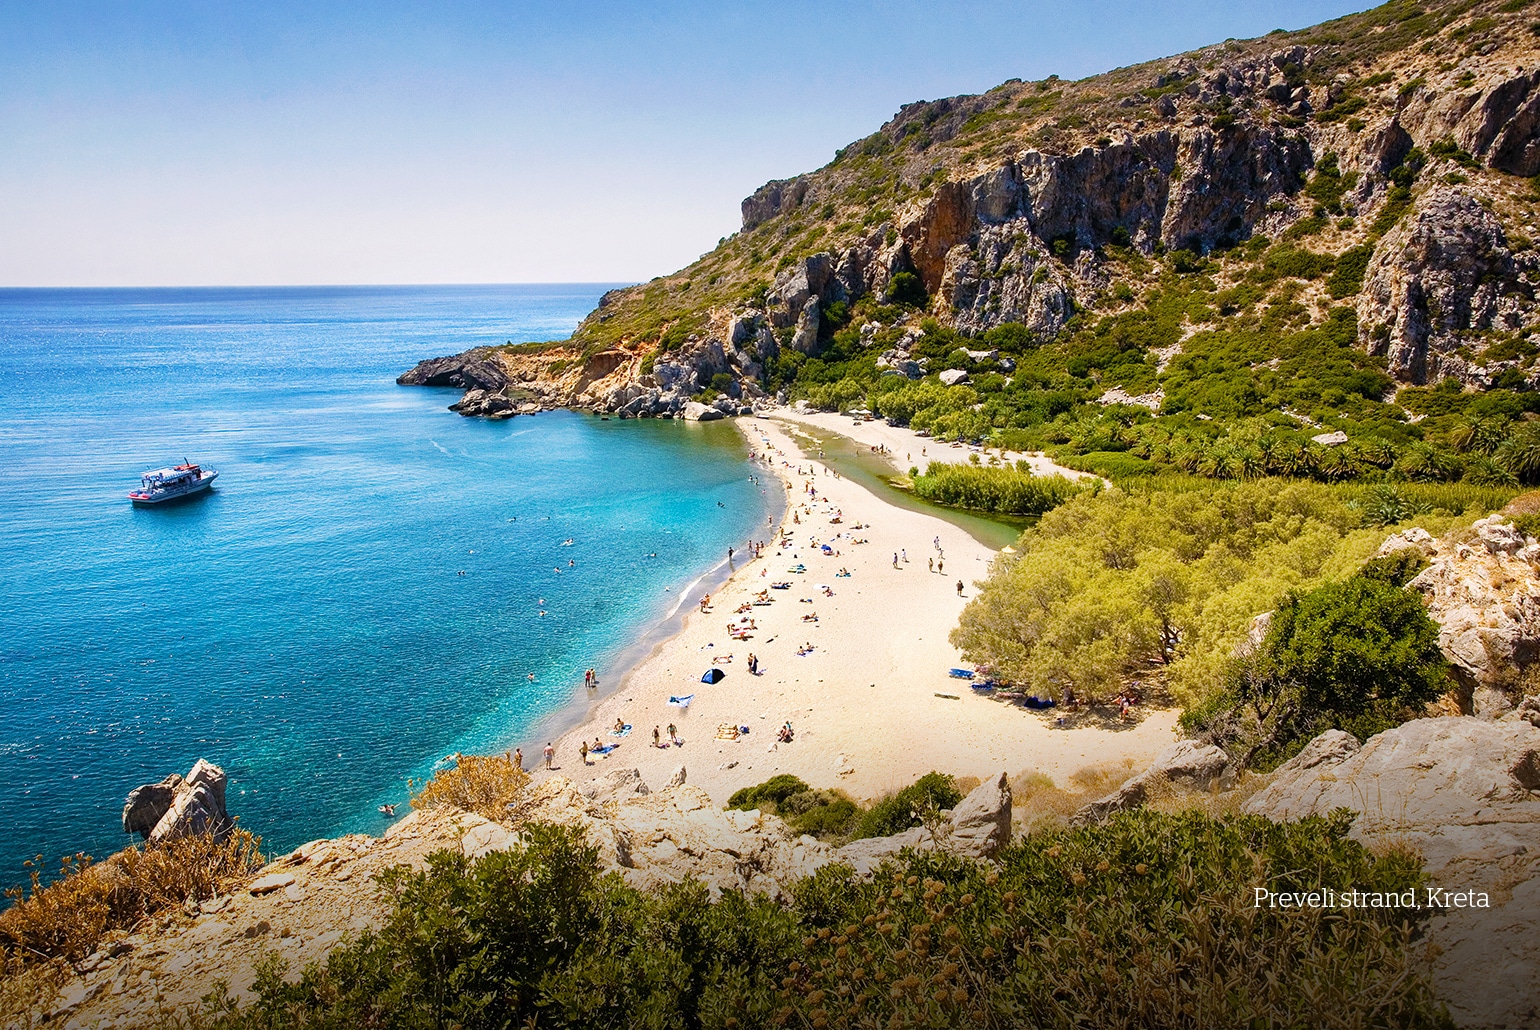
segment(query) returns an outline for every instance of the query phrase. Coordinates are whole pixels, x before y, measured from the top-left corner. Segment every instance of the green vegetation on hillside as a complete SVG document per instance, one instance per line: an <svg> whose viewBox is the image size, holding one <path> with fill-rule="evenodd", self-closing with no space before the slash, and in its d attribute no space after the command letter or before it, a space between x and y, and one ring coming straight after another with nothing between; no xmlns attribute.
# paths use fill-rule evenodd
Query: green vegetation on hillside
<svg viewBox="0 0 1540 1030"><path fill-rule="evenodd" d="M1341 487L1282 481L1218 484L1195 480L1132 479L1126 489L1075 498L1050 512L1021 538L1018 555L998 558L978 597L967 606L951 638L968 659L1041 693L1057 696L1067 690L1091 699L1115 693L1128 678L1160 673L1184 705L1206 711L1233 686L1232 656L1247 635L1253 617L1276 607L1293 592L1306 592L1353 577L1386 538L1386 526L1417 516L1432 529L1500 507L1512 492L1459 486ZM1297 668L1278 658L1276 683L1293 685ZM1416 705L1419 692L1396 690L1389 699L1403 706ZM1341 703L1314 699L1310 712ZM1319 674L1338 683L1334 665ZM1339 689L1357 689L1355 680L1339 682Z"/></svg>
<svg viewBox="0 0 1540 1030"><path fill-rule="evenodd" d="M1231 748L1246 765L1265 770L1294 755L1307 741L1328 728L1344 729L1362 740L1422 713L1422 708L1454 686L1438 644L1439 628L1428 615L1420 597L1402 588L1422 561L1416 551L1404 551L1385 559L1376 559L1348 579L1285 595L1272 615L1268 632L1256 648L1231 660L1225 687L1201 707L1184 713L1184 723Z"/></svg>
<svg viewBox="0 0 1540 1030"><path fill-rule="evenodd" d="M789 905L726 890L716 898L694 881L643 892L597 870L596 852L570 829L530 826L524 846L477 859L440 851L422 873L399 868L382 880L393 909L383 926L335 949L325 963L300 972L270 961L246 1007L216 991L190 1024L210 1030L280 1030L335 1027L594 1028L935 1027L1449 1026L1416 946L1426 911L1355 908L1328 912L1254 907L1253 888L1292 891L1351 885L1361 891L1406 890L1423 882L1416 858L1398 850L1376 855L1348 838L1346 815L1278 826L1258 817L1213 818L1141 812L1119 816L1105 826L1038 832L1007 848L997 869L937 854L910 854L865 880L832 866L795 885Z"/></svg>

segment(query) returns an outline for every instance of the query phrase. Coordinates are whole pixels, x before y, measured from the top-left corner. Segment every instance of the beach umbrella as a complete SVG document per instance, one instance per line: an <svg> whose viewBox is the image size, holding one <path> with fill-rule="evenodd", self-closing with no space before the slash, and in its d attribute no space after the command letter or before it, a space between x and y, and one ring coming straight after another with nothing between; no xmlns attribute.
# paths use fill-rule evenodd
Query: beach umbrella
<svg viewBox="0 0 1540 1030"><path fill-rule="evenodd" d="M720 668L712 667L707 670L701 677L701 682L709 684L715 684L724 678L725 674Z"/></svg>
<svg viewBox="0 0 1540 1030"><path fill-rule="evenodd" d="M688 708L694 696L694 694L682 696L671 696L668 700L668 704L682 708Z"/></svg>

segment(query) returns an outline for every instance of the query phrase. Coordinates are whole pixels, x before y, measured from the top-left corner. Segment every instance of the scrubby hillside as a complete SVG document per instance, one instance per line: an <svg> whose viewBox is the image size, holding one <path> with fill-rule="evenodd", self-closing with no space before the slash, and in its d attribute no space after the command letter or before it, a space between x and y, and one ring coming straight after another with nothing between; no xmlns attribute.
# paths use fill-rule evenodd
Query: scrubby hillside
<svg viewBox="0 0 1540 1030"><path fill-rule="evenodd" d="M1540 172L1540 8L1521 1L1394 3L1309 29L1224 44L1082 80L1010 81L984 94L917 103L813 173L767 184L743 202L743 228L686 269L607 296L567 343L482 352L503 375L467 413L497 413L500 385L526 385L540 400L636 415L677 415L688 400L750 402L769 393L834 408L864 408L937 434L1082 455L1130 451L1141 460L1222 477L1267 474L1508 482L1540 474L1540 444L1516 430L1536 401L1534 289L1540 281L1534 176ZM408 380L473 385L455 369Z"/></svg>

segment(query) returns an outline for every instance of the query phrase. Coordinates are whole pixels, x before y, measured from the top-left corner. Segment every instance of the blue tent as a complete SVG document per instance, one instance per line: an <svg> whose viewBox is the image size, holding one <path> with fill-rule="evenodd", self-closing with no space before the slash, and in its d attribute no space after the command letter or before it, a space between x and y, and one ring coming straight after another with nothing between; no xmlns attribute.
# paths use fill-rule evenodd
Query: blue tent
<svg viewBox="0 0 1540 1030"><path fill-rule="evenodd" d="M720 668L712 667L705 672L701 677L701 682L709 684L713 684L724 678L725 674Z"/></svg>

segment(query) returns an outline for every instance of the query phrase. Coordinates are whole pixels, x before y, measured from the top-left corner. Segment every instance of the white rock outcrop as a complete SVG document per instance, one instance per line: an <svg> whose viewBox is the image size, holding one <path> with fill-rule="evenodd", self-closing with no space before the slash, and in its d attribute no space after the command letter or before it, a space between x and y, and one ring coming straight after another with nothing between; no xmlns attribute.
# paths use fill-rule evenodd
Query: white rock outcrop
<svg viewBox="0 0 1540 1030"><path fill-rule="evenodd" d="M1540 732L1526 714L1532 710L1540 720L1540 699L1528 699L1519 712L1500 719L1445 717L1414 720L1371 738L1360 747L1350 735L1333 730L1316 738L1298 756L1275 771L1271 784L1248 800L1243 810L1283 822L1346 807L1357 814L1351 835L1373 847L1408 846L1421 853L1435 889L1480 893L1490 907L1449 907L1431 919L1428 934L1439 950L1434 966L1435 988L1461 1026L1534 1026L1540 1018L1540 996L1533 987L1534 971L1540 963L1540 791Z"/></svg>
<svg viewBox="0 0 1540 1030"><path fill-rule="evenodd" d="M1469 698L1469 710L1480 715L1498 715L1513 708L1520 673L1540 655L1540 545L1527 538L1499 514L1474 522L1470 533L1435 541L1425 530L1411 529L1388 539L1379 552L1383 555L1411 547L1428 556L1431 564L1407 584L1424 598L1430 617L1440 625L1439 645Z"/></svg>
<svg viewBox="0 0 1540 1030"><path fill-rule="evenodd" d="M1083 806L1071 819L1072 824L1080 825L1102 821L1114 813L1142 807L1153 793L1168 790L1202 791L1220 783L1230 766L1229 756L1219 747L1190 740L1181 740L1162 750L1146 770L1103 798Z"/></svg>

